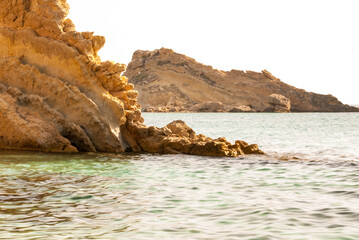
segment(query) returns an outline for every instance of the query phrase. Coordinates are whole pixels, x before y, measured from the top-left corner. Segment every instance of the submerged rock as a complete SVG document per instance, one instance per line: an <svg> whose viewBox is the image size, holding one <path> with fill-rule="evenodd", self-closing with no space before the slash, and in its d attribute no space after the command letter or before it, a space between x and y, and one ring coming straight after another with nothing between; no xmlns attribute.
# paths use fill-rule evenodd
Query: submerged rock
<svg viewBox="0 0 359 240"><path fill-rule="evenodd" d="M69 7L65 0L32 0L16 1L0 0L0 149L29 150L56 152L75 152L79 151L92 152L122 152L126 151L160 153L180 153L213 156L238 156L247 153L262 153L257 146L238 141L232 145L223 138L213 139L197 134L182 121L173 122L162 128L144 126L140 106L137 102L138 92L134 90L134 86L122 74L127 66L109 61L102 62L97 53L105 43L105 37L96 36L91 32L77 32L71 20L67 19ZM151 75L148 80L156 79L156 75ZM157 88L162 91L163 87Z"/></svg>

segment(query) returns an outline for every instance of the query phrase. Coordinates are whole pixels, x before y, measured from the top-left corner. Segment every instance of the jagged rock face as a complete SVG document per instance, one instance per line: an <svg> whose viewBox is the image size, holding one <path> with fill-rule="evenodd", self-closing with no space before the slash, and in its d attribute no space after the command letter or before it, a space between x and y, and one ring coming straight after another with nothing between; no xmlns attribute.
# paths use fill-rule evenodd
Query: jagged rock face
<svg viewBox="0 0 359 240"><path fill-rule="evenodd" d="M224 138L212 139L201 134L196 135L194 131L182 121L178 120L173 122L162 128L152 127L148 127L142 124L136 123L128 123L126 126L126 131L123 131L124 137L128 140L126 141L136 145L131 145L132 149L142 149L147 152L153 153L176 154L183 153L192 155L215 156L224 156L235 157L253 153L258 154L263 154L263 152L258 149L258 145L254 144L250 145L243 141L237 141L233 145Z"/></svg>
<svg viewBox="0 0 359 240"><path fill-rule="evenodd" d="M55 112L51 110L48 106L44 105L43 99L35 95L23 95L20 90L16 88L6 88L4 85L0 84L0 148L31 150L54 151L62 151L71 152L76 151L76 148L72 146L70 141L59 134L55 126L44 120L37 114L46 114L64 121L64 119ZM88 143L89 150L94 150L90 140ZM77 130L75 125L69 126L69 128L74 127L75 132ZM85 136L83 144L88 140ZM31 111L31 109L38 109L39 111ZM24 104L16 104L21 101Z"/></svg>
<svg viewBox="0 0 359 240"><path fill-rule="evenodd" d="M272 94L277 94L282 95L290 100L292 112L358 112L359 109L343 104L334 97L330 95L323 95L307 92L284 83L264 69L261 73L250 71L241 71L237 70L227 71L222 71L216 70L209 66L203 65L184 55L178 54L171 50L163 48L159 50L149 51L136 51L133 55L132 61L130 62L124 75L128 77L130 82L135 84L137 89L140 93L138 101L142 106L143 110L149 109L153 111L187 111L194 105L209 102L222 102L225 111L233 111L240 106L247 106L253 111L264 111L268 109L274 109L268 101L267 97Z"/></svg>
<svg viewBox="0 0 359 240"><path fill-rule="evenodd" d="M103 63L97 53L105 42L104 37L94 36L92 32L77 32L72 21L66 18L69 8L65 0L0 0L0 149L49 151L50 152L75 152L79 151L94 152L122 152L126 151L160 153L181 153L214 156L237 156L249 153L262 153L256 145L249 145L241 140L232 145L223 138L213 139L198 135L183 122L174 122L164 128L148 127L143 124L140 107L137 101L138 92L134 90L134 86L121 74L127 66L109 61Z"/></svg>
<svg viewBox="0 0 359 240"><path fill-rule="evenodd" d="M127 79L120 74L125 70L125 66L111 62L101 62L96 52L104 45L104 37L94 36L90 32L81 33L74 31L74 26L70 19L64 19L68 13L68 6L65 1L33 0L14 1L0 0L0 81L2 91L0 98L2 102L0 135L2 140L0 148L57 151L62 150L87 151L123 152L126 146L121 137L120 128L127 120L126 115L141 121L139 106L135 100L129 104L133 84L127 84ZM56 146L51 141L40 144L28 144L30 140L35 142L41 136L26 130L29 140L16 140L16 136L27 128L18 130L14 127L13 138L4 139L9 135L7 126L17 126L20 122L24 125L34 126L38 123L38 132L44 133L43 138L51 138L61 146ZM114 97L120 94L122 98ZM5 110L9 104L9 111Z"/></svg>

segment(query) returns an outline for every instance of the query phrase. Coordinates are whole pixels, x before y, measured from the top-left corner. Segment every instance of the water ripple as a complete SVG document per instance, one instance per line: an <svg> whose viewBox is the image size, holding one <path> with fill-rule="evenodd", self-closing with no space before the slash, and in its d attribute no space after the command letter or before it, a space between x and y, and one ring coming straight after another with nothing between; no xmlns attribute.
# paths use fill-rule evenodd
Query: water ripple
<svg viewBox="0 0 359 240"><path fill-rule="evenodd" d="M358 166L347 162L289 161L280 161L262 156L242 159L231 159L185 156L90 154L62 155L26 153L7 153L0 154L0 239L251 239L359 239L359 232L357 226L359 219L358 187L359 183Z"/></svg>

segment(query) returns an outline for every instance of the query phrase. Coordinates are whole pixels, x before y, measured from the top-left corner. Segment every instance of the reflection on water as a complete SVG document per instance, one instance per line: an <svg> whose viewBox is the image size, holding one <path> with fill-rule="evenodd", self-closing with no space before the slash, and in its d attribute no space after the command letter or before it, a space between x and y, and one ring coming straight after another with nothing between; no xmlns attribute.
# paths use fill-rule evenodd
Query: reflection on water
<svg viewBox="0 0 359 240"><path fill-rule="evenodd" d="M239 159L201 157L178 155L133 155L93 154L57 155L53 154L0 152L0 239L359 239L359 171L358 162L346 161L304 161L298 160L280 161L264 156L256 156Z"/></svg>

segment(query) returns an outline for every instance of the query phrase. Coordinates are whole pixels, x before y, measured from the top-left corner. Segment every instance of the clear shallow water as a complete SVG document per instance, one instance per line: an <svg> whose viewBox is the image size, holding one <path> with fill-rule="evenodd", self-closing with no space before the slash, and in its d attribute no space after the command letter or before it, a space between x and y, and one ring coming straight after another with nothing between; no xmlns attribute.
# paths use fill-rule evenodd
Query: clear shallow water
<svg viewBox="0 0 359 240"><path fill-rule="evenodd" d="M196 114L145 114L146 122L160 126L174 119L184 119L197 131L213 136L227 136L229 140L240 139L259 144L270 156L252 156L237 159L188 156L183 155L85 154L66 155L22 152L0 152L0 239L359 239L359 185L358 132L359 114ZM284 155L287 160L294 156L304 159L284 161L277 158ZM328 128L323 126L335 126L335 130ZM324 139L320 136L331 136Z"/></svg>

